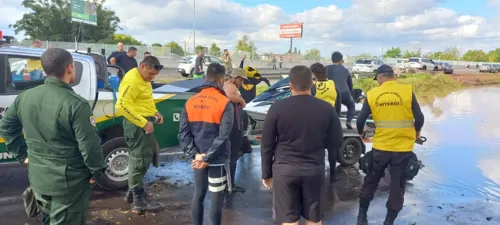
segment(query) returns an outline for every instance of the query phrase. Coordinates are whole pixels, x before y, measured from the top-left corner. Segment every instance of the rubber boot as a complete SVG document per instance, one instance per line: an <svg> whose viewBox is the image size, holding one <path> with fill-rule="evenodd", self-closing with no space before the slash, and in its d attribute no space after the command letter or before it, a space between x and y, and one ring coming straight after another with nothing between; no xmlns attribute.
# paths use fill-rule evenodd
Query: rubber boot
<svg viewBox="0 0 500 225"><path fill-rule="evenodd" d="M130 204L133 203L133 195L132 190L129 189L126 194L124 198L124 200L125 202Z"/></svg>
<svg viewBox="0 0 500 225"><path fill-rule="evenodd" d="M145 212L157 212L161 210L161 205L157 203L151 203L146 200L146 196L145 192L143 188L138 188L134 190L133 191L133 204L132 211L136 213L141 214Z"/></svg>
<svg viewBox="0 0 500 225"><path fill-rule="evenodd" d="M394 222L397 217L398 214L399 213L394 211L388 210L385 220L383 224L384 225L394 225Z"/></svg>
<svg viewBox="0 0 500 225"><path fill-rule="evenodd" d="M366 208L359 208L359 211L357 219L357 225L368 225L368 221L367 216L368 209Z"/></svg>

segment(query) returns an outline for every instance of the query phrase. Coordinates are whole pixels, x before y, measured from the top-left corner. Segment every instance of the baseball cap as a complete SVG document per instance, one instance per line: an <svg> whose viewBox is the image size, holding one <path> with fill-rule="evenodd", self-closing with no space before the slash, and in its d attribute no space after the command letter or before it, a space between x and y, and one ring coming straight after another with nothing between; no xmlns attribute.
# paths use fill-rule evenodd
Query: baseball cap
<svg viewBox="0 0 500 225"><path fill-rule="evenodd" d="M372 80L377 80L377 75L383 73L394 74L394 70L389 66L390 65L385 64L381 65L377 70L376 68L374 79Z"/></svg>
<svg viewBox="0 0 500 225"><path fill-rule="evenodd" d="M244 70L240 68L234 68L228 76L232 77L230 78L235 78L240 77L246 80L246 75Z"/></svg>

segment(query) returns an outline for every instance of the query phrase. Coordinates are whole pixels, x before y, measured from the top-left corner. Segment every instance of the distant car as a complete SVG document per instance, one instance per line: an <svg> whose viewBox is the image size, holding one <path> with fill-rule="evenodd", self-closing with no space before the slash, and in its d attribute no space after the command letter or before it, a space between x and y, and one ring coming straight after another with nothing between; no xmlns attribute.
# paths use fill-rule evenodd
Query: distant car
<svg viewBox="0 0 500 225"><path fill-rule="evenodd" d="M437 68L438 66L438 71L442 71L446 74L451 74L453 73L453 69L452 65L446 62L436 62Z"/></svg>
<svg viewBox="0 0 500 225"><path fill-rule="evenodd" d="M479 72L486 72L493 73L494 71L494 69L493 64L482 64L479 68Z"/></svg>
<svg viewBox="0 0 500 225"><path fill-rule="evenodd" d="M409 68L408 59L398 59L396 64L395 68L402 69L406 69L408 66Z"/></svg>
<svg viewBox="0 0 500 225"><path fill-rule="evenodd" d="M493 69L495 73L498 72L500 72L500 64L493 64Z"/></svg>
<svg viewBox="0 0 500 225"><path fill-rule="evenodd" d="M192 76L194 72L195 62L198 56L199 55L192 55L190 56L184 57L179 63L177 70L183 77L187 77ZM205 55L204 58L205 65L204 69L211 63L217 63L222 65L223 64L222 60L215 56Z"/></svg>
<svg viewBox="0 0 500 225"><path fill-rule="evenodd" d="M415 57L411 57L413 58L409 58L408 63L409 63L409 67L416 69L423 70L430 70L437 71L438 69L438 68L432 59L427 58Z"/></svg>
<svg viewBox="0 0 500 225"><path fill-rule="evenodd" d="M382 60L378 59L357 59L352 69L353 74L354 73L359 72L374 72L379 67L385 63Z"/></svg>

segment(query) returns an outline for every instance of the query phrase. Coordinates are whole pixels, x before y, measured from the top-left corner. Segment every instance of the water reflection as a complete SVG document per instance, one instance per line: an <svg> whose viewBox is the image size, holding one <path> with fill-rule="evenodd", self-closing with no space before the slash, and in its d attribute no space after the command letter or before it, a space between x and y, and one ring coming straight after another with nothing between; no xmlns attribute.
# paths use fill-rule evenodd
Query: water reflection
<svg viewBox="0 0 500 225"><path fill-rule="evenodd" d="M428 186L430 191L441 192L444 199L463 198L487 199L500 203L500 154L495 150L499 148L500 130L500 119L498 115L500 111L500 105L494 103L500 100L500 88L496 87L487 87L489 88L471 89L453 93L446 97L438 100L434 99L430 104L423 104L423 110L426 115L426 122L422 134L430 138L424 147L415 150L426 166L414 182L419 185ZM435 107L443 109L440 113L436 113Z"/></svg>

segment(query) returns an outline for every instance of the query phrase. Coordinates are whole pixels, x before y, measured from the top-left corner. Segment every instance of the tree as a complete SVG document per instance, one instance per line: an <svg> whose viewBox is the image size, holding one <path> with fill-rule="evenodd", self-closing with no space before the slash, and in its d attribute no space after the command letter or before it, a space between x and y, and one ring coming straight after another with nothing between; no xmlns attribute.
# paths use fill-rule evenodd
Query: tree
<svg viewBox="0 0 500 225"><path fill-rule="evenodd" d="M237 41L236 50L247 52L255 52L257 48L255 46L254 42L249 40L249 37L245 35L243 38Z"/></svg>
<svg viewBox="0 0 500 225"><path fill-rule="evenodd" d="M486 53L484 51L480 50L469 50L462 56L462 60L467 61L480 62L484 62L488 61L488 57Z"/></svg>
<svg viewBox="0 0 500 225"><path fill-rule="evenodd" d="M401 57L402 53L401 49L398 47L393 47L390 49L388 49L384 55L384 58L397 58Z"/></svg>
<svg viewBox="0 0 500 225"><path fill-rule="evenodd" d="M120 42L124 44L125 45L143 45L145 44L140 41L139 41L131 36L132 35L120 34L113 34L112 37L112 39L104 40L103 42L106 44L115 44Z"/></svg>
<svg viewBox="0 0 500 225"><path fill-rule="evenodd" d="M297 47L295 47L294 50L293 54L294 52L294 54L298 54Z"/></svg>
<svg viewBox="0 0 500 225"><path fill-rule="evenodd" d="M184 56L185 53L183 49L177 42L172 41L164 45L165 47L169 48L171 53L181 56Z"/></svg>
<svg viewBox="0 0 500 225"><path fill-rule="evenodd" d="M210 48L209 51L210 55L214 55L215 56L219 55L219 54L221 50L217 45L215 42L213 43L212 43Z"/></svg>
<svg viewBox="0 0 500 225"><path fill-rule="evenodd" d="M427 57L434 59L443 60L458 60L458 59L460 55L460 50L456 47L449 47L442 51L435 52L433 53L428 55Z"/></svg>
<svg viewBox="0 0 500 225"><path fill-rule="evenodd" d="M420 57L421 55L421 50L419 47L417 50L413 51L405 50L402 55L402 59L403 58Z"/></svg>
<svg viewBox="0 0 500 225"><path fill-rule="evenodd" d="M163 46L159 43L153 43L152 46L157 47L161 47Z"/></svg>
<svg viewBox="0 0 500 225"><path fill-rule="evenodd" d="M316 48L312 48L312 49L306 51L305 56L306 60L319 60L321 59L321 55L320 50Z"/></svg>
<svg viewBox="0 0 500 225"><path fill-rule="evenodd" d="M112 39L112 35L120 28L119 25L120 20L116 15L114 11L108 10L103 7L103 1L97 4L97 26L73 22L71 20L71 1L59 0L45 1L47 0L23 0L22 5L29 10L24 14L22 18L9 26L13 28L16 34L23 32L32 39L36 39L56 41L64 41L71 42L75 41L76 36L79 41L92 42L96 42L108 39Z"/></svg>
<svg viewBox="0 0 500 225"><path fill-rule="evenodd" d="M207 51L207 48L203 46L198 45L200 46L196 46L195 48L195 52L197 53L202 51L206 53L207 53L206 49Z"/></svg>
<svg viewBox="0 0 500 225"><path fill-rule="evenodd" d="M299 48L298 53L300 56L301 54L301 50Z"/></svg>
<svg viewBox="0 0 500 225"><path fill-rule="evenodd" d="M489 63L490 62L500 62L500 48L497 48L497 49L489 51L487 55Z"/></svg>

